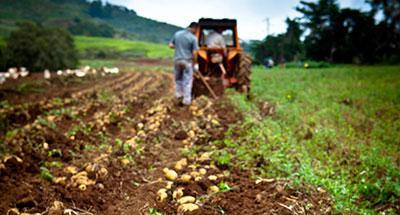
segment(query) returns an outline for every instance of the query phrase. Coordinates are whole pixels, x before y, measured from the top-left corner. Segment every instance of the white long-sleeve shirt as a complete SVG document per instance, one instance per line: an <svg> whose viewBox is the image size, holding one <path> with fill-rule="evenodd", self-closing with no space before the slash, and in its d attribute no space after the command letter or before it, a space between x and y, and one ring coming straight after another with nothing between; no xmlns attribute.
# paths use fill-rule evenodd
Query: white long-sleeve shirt
<svg viewBox="0 0 400 215"><path fill-rule="evenodd" d="M226 48L226 45L225 40L221 34L215 31L213 31L207 36L206 43L207 47L210 48Z"/></svg>

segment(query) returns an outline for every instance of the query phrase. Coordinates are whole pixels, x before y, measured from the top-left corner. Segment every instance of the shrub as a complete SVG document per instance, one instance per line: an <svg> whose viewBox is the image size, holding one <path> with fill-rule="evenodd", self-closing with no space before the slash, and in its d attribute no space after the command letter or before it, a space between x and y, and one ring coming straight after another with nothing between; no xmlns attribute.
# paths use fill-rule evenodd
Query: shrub
<svg viewBox="0 0 400 215"><path fill-rule="evenodd" d="M77 53L74 46L74 42L72 36L64 30L60 29L45 28L29 22L28 22L18 24L19 29L11 33L10 37L6 41L7 59L6 63L8 67L18 67L23 66L27 68L31 71L41 71L45 69L55 70L60 69L73 68L77 66L78 62Z"/></svg>
<svg viewBox="0 0 400 215"><path fill-rule="evenodd" d="M0 71L4 71L6 70L5 65L6 61L5 63L5 56L4 49L1 45L0 47Z"/></svg>

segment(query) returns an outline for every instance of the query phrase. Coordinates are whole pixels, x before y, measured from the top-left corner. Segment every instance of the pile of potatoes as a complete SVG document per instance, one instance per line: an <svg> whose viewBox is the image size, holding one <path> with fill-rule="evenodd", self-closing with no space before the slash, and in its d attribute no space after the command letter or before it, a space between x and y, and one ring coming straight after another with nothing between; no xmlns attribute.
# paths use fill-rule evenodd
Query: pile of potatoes
<svg viewBox="0 0 400 215"><path fill-rule="evenodd" d="M156 102L154 107L150 108L146 113L146 118L147 120L146 125L144 129L148 132L157 132L160 128L161 124L164 120L164 119L168 117L167 115L167 111L168 109L166 105L162 103L162 101L161 100Z"/></svg>
<svg viewBox="0 0 400 215"><path fill-rule="evenodd" d="M67 182L67 177L63 176L54 178L53 182L64 186L71 187L75 187L82 191L86 190L88 186L96 185L98 179L105 179L108 175L108 171L103 164L108 161L108 154L102 154L91 162L84 164L82 168L79 168L75 166L68 166L63 169L64 173L70 176L68 183ZM89 174L95 175L95 179L90 179ZM104 188L104 185L100 184L97 184L99 188Z"/></svg>
<svg viewBox="0 0 400 215"><path fill-rule="evenodd" d="M218 193L220 190L216 184L224 179L228 173L223 174L215 165L209 164L211 159L211 153L206 152L195 158L191 159L184 158L175 162L173 168L164 168L162 171L166 181L166 186L157 192L157 201L162 202L168 201L178 206L178 212L181 213L194 211L200 209L201 202L194 196L187 195L185 191L188 187L187 186L192 183L197 183L204 180L210 185L207 190L207 195Z"/></svg>

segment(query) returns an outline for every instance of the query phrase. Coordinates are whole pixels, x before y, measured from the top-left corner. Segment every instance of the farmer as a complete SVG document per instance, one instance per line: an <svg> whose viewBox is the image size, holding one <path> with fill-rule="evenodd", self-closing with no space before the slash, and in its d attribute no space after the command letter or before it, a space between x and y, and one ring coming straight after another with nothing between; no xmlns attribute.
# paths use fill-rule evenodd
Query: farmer
<svg viewBox="0 0 400 215"><path fill-rule="evenodd" d="M198 70L197 58L195 60L195 53L199 48L197 39L195 35L198 30L198 23L192 22L189 27L183 30L176 32L170 42L169 47L175 49L174 62L174 71L175 75L176 91L175 95L179 102L185 105L190 105L192 98L193 73L193 69Z"/></svg>
<svg viewBox="0 0 400 215"><path fill-rule="evenodd" d="M223 30L224 29L215 29L217 30L213 30L208 36L206 40L206 44L208 48L226 48L226 45L225 40L222 34Z"/></svg>

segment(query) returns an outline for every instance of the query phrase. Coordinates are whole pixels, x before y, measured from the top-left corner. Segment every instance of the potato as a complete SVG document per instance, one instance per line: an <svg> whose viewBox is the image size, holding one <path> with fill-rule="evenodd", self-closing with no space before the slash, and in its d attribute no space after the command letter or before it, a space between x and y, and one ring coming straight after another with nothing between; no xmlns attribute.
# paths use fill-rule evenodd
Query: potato
<svg viewBox="0 0 400 215"><path fill-rule="evenodd" d="M85 184L81 184L80 186L79 184L79 188L81 191L85 191L87 188L87 186Z"/></svg>
<svg viewBox="0 0 400 215"><path fill-rule="evenodd" d="M178 212L180 213L191 212L199 209L199 206L195 204L189 203L188 204L184 204L179 206L178 208Z"/></svg>
<svg viewBox="0 0 400 215"><path fill-rule="evenodd" d="M189 175L187 174L185 174L181 176L181 181L186 183L190 182L190 181L192 177Z"/></svg>
<svg viewBox="0 0 400 215"><path fill-rule="evenodd" d="M212 119L211 122L214 126L219 126L220 124L216 119Z"/></svg>
<svg viewBox="0 0 400 215"><path fill-rule="evenodd" d="M66 183L66 179L68 178L64 177L57 177L54 179L54 183L62 185L65 185Z"/></svg>
<svg viewBox="0 0 400 215"><path fill-rule="evenodd" d="M161 202L165 201L168 197L168 194L165 192L168 190L164 189L160 189L157 193L157 201Z"/></svg>
<svg viewBox="0 0 400 215"><path fill-rule="evenodd" d="M167 183L165 187L165 189L171 190L170 189L172 188L173 184L173 182L171 181L167 181Z"/></svg>
<svg viewBox="0 0 400 215"><path fill-rule="evenodd" d="M178 178L178 174L173 170L167 169L169 168L164 168L163 170L165 177L169 180L174 181Z"/></svg>
<svg viewBox="0 0 400 215"><path fill-rule="evenodd" d="M63 210L64 206L62 202L56 201L54 201L52 206L49 209L48 214L51 215L61 215L63 214Z"/></svg>
<svg viewBox="0 0 400 215"><path fill-rule="evenodd" d="M210 152L206 152L204 153L200 156L198 160L201 161L201 162L210 160L210 157L212 153Z"/></svg>
<svg viewBox="0 0 400 215"><path fill-rule="evenodd" d="M187 159L185 158L182 159L176 162L175 167L176 170L181 170L185 167L187 166Z"/></svg>
<svg viewBox="0 0 400 215"><path fill-rule="evenodd" d="M218 179L217 176L213 175L209 175L211 176L208 176L208 179L211 181L216 181Z"/></svg>
<svg viewBox="0 0 400 215"><path fill-rule="evenodd" d="M199 169L199 173L202 175L205 175L207 172L207 170L203 168Z"/></svg>
<svg viewBox="0 0 400 215"><path fill-rule="evenodd" d="M108 174L108 170L106 168L102 167L98 172L99 176L102 178L106 177Z"/></svg>
<svg viewBox="0 0 400 215"><path fill-rule="evenodd" d="M183 196L185 197L181 197L177 202L182 205L182 204L193 203L197 200L193 197L191 196Z"/></svg>
<svg viewBox="0 0 400 215"><path fill-rule="evenodd" d="M211 193L216 193L220 191L220 190L217 186L213 185L215 186L211 186L208 188L208 192Z"/></svg>
<svg viewBox="0 0 400 215"><path fill-rule="evenodd" d="M173 193L173 199L174 199L176 200L181 198L184 194L183 192L184 188L180 187L176 189Z"/></svg>
<svg viewBox="0 0 400 215"><path fill-rule="evenodd" d="M64 172L72 174L76 174L78 171L77 167L73 166L69 166L65 168L64 171Z"/></svg>
<svg viewBox="0 0 400 215"><path fill-rule="evenodd" d="M125 166L129 164L131 162L127 159L125 158L121 160L121 163Z"/></svg>
<svg viewBox="0 0 400 215"><path fill-rule="evenodd" d="M190 138L194 138L195 136L195 132L192 130L191 129L188 133L188 135Z"/></svg>
<svg viewBox="0 0 400 215"><path fill-rule="evenodd" d="M201 173L194 171L193 171L189 174L194 178L195 178L201 175L199 174Z"/></svg>

